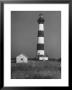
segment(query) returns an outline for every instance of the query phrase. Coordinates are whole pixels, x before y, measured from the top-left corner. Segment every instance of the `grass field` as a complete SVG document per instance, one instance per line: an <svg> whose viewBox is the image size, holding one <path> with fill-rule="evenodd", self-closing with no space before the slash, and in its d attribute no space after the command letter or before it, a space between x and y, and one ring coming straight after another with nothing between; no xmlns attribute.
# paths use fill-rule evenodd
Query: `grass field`
<svg viewBox="0 0 72 90"><path fill-rule="evenodd" d="M16 64L18 63L12 63L11 66L11 78L14 79L60 79L61 77L61 65L60 67L61 62L55 61L34 61L33 60L29 61L26 65L26 63L22 63Z"/></svg>

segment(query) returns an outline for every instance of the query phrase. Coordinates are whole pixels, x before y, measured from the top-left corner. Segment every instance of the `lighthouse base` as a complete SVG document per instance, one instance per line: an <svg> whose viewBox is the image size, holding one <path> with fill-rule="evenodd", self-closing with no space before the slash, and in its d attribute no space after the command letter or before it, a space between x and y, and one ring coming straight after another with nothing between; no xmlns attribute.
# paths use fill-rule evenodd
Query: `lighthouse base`
<svg viewBox="0 0 72 90"><path fill-rule="evenodd" d="M48 60L48 57L44 56L40 57L39 56L39 60L43 60L44 61Z"/></svg>

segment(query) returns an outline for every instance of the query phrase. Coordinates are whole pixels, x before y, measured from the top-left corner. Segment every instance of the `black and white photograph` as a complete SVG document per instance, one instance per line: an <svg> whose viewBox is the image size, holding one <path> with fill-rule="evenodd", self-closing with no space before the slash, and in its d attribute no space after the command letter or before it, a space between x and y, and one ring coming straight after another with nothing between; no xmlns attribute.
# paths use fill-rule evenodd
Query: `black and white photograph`
<svg viewBox="0 0 72 90"><path fill-rule="evenodd" d="M61 12L59 11L12 11L11 14L11 63L11 78L14 79L61 79Z"/></svg>
<svg viewBox="0 0 72 90"><path fill-rule="evenodd" d="M69 5L67 4L4 4L4 86L53 86L68 85L68 32L69 26L68 28L69 19L68 21L69 9Z"/></svg>

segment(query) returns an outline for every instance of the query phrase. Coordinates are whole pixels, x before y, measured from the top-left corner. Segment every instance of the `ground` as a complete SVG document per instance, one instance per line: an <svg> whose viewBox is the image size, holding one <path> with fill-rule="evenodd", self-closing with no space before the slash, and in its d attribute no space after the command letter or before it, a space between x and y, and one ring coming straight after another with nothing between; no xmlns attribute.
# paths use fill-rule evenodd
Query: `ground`
<svg viewBox="0 0 72 90"><path fill-rule="evenodd" d="M59 61L48 61L50 60L46 61L35 61L31 60L27 63L20 63L22 64L18 63L20 64L16 63L12 63L11 66L11 78L14 79L61 79L61 62Z"/></svg>

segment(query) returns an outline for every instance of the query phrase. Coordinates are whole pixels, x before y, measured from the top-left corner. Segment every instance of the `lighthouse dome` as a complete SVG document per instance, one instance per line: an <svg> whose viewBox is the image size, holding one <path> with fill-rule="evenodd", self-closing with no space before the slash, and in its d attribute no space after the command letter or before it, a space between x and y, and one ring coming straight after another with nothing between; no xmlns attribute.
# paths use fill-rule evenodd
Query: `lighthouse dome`
<svg viewBox="0 0 72 90"><path fill-rule="evenodd" d="M45 21L42 13L40 13L39 16L38 21L37 21L40 25L40 23L44 23L44 21Z"/></svg>

